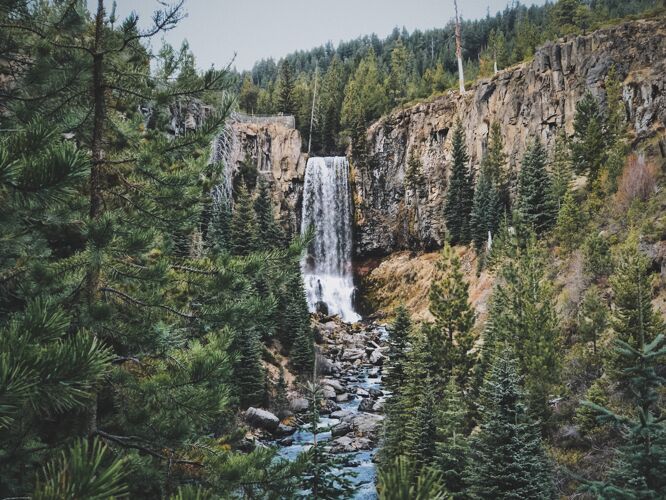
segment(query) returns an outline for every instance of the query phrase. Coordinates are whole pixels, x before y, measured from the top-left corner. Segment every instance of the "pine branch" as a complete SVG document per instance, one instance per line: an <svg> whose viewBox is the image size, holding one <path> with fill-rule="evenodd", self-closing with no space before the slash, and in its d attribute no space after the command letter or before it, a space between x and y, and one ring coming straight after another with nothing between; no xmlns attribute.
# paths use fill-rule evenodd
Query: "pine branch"
<svg viewBox="0 0 666 500"><path fill-rule="evenodd" d="M99 292L105 292L112 293L120 297L129 303L143 307L158 308L165 310L183 318L188 319L197 319L197 316L181 312L169 306L161 304L149 304L139 300L125 293L110 287L102 287Z"/></svg>

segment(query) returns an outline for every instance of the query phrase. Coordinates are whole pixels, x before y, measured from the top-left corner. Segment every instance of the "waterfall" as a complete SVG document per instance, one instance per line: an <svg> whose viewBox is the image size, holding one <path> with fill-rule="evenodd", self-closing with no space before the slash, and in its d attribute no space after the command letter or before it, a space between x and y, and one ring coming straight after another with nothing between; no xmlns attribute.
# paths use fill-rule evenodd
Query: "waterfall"
<svg viewBox="0 0 666 500"><path fill-rule="evenodd" d="M352 206L349 182L349 163L345 157L315 157L309 159L306 166L303 201L301 230L304 235L309 228L313 229L314 237L307 254L301 264L307 296L308 305L311 311L315 311L318 303L323 302L328 308L329 314L337 314L346 322L360 321L360 316L353 310L352 301L354 288L351 264L352 252Z"/></svg>

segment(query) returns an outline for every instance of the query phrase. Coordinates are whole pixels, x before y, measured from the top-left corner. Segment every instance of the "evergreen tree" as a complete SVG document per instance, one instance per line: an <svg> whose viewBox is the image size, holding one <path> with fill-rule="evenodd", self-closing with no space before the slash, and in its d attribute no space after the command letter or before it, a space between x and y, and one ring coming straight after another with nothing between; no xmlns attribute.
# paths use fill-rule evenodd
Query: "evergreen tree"
<svg viewBox="0 0 666 500"><path fill-rule="evenodd" d="M554 204L555 209L559 212L565 196L571 189L572 179L572 173L569 140L563 127L557 134L550 159L551 185L551 198Z"/></svg>
<svg viewBox="0 0 666 500"><path fill-rule="evenodd" d="M337 457L328 451L318 440L318 428L320 421L319 407L323 398L321 387L317 382L309 381L304 387L309 404L309 424L312 430L313 438L313 446L305 453L308 464L306 474L300 487L307 490L302 498L329 500L349 497L354 490L353 486L350 480L350 474L341 470L344 465L343 459Z"/></svg>
<svg viewBox="0 0 666 500"><path fill-rule="evenodd" d="M276 223L273 212L273 208L268 185L264 180L260 180L258 184L258 191L257 196L254 202L254 210L256 215L258 248L262 250L268 250L278 248L283 246L284 236L280 226Z"/></svg>
<svg viewBox="0 0 666 500"><path fill-rule="evenodd" d="M388 359L385 368L385 373L383 377L383 382L387 389L391 391L394 395L398 394L405 381L405 368L407 357L407 353L409 342L409 336L412 325L410 315L405 307L402 305L396 309L394 322L388 330L388 346L389 344Z"/></svg>
<svg viewBox="0 0 666 500"><path fill-rule="evenodd" d="M402 103L406 98L407 86L409 71L409 53L400 38L395 43L391 51L390 70L388 77L388 89L390 100L390 105L392 108Z"/></svg>
<svg viewBox="0 0 666 500"><path fill-rule="evenodd" d="M387 110L388 102L388 96L383 84L383 79L375 51L371 47L362 59L345 89L341 113L341 121L344 126L350 129L360 127L364 128L373 120L377 119Z"/></svg>
<svg viewBox="0 0 666 500"><path fill-rule="evenodd" d="M414 465L404 456L400 456L391 463L382 467L379 472L378 491L380 500L443 500L449 498L442 483L439 472L431 468L422 469L415 479Z"/></svg>
<svg viewBox="0 0 666 500"><path fill-rule="evenodd" d="M586 342L591 342L593 353L596 357L598 340L607 327L608 319L608 309L601 296L599 290L596 286L592 285L585 293L578 312L578 330L582 338Z"/></svg>
<svg viewBox="0 0 666 500"><path fill-rule="evenodd" d="M283 419L290 414L287 393L288 386L284 377L284 371L282 368L276 386L276 391L273 403L273 407L278 418Z"/></svg>
<svg viewBox="0 0 666 500"><path fill-rule="evenodd" d="M514 235L506 244L506 254L498 273L499 280L493 292L488 320L484 334L484 340L482 366L487 369L498 347L506 342L516 351L520 375L524 377L531 409L537 415L548 415L547 400L552 389L559 380L559 346L560 342L558 321L554 308L554 295L545 273L544 257L542 251L533 238L520 243Z"/></svg>
<svg viewBox="0 0 666 500"><path fill-rule="evenodd" d="M465 432L469 426L468 421L468 415L466 411L462 393L454 377L451 377L442 398L438 419L437 432L436 459L437 469L441 471L443 480L446 490L455 498L463 498L466 485L464 477L464 470L467 462L468 452L468 439Z"/></svg>
<svg viewBox="0 0 666 500"><path fill-rule="evenodd" d="M266 398L265 388L266 374L262 362L263 347L258 334L253 331L235 331L231 348L235 355L233 367L233 376L235 393L240 406L244 408L251 406L261 406Z"/></svg>
<svg viewBox="0 0 666 500"><path fill-rule="evenodd" d="M467 244L471 239L469 220L472 209L474 192L473 185L473 177L468 164L469 159L466 148L465 137L461 122L458 120L454 129L452 141L452 164L444 212L448 234L449 241L452 245L461 244Z"/></svg>
<svg viewBox="0 0 666 500"><path fill-rule="evenodd" d="M502 213L502 208L500 196L497 188L491 177L488 167L484 165L476 185L473 202L473 206L471 214L471 235L478 253L488 241L489 235L494 235L498 229L500 224Z"/></svg>
<svg viewBox="0 0 666 500"><path fill-rule="evenodd" d="M617 182L622 172L629 149L629 143L626 130L626 110L622 94L623 90L623 84L614 64L609 71L605 80L607 111L606 125L605 129L606 133L606 141L608 145L608 153L606 161L608 173L608 179L610 192L614 192L617 187Z"/></svg>
<svg viewBox="0 0 666 500"><path fill-rule="evenodd" d="M325 153L330 154L337 152L338 136L340 129L340 114L345 93L345 77L343 64L337 54L331 62L323 78L322 83L320 102L321 103L319 108L321 115L318 120L322 138L321 141L322 148Z"/></svg>
<svg viewBox="0 0 666 500"><path fill-rule="evenodd" d="M539 235L551 227L555 218L554 209L550 195L551 190L550 183L550 177L545 167L546 163L546 153L544 147L538 139L534 139L528 146L524 155L519 176L518 191L518 210L523 220Z"/></svg>
<svg viewBox="0 0 666 500"><path fill-rule="evenodd" d="M283 325L284 331L283 335L289 335L287 342L292 341L286 345L290 348L290 361L293 367L300 372L307 372L311 370L313 366L315 357L314 346L314 336L312 327L310 325L310 320L303 281L300 272L294 272L288 286L287 292L290 296L285 317L285 321Z"/></svg>
<svg viewBox="0 0 666 500"><path fill-rule="evenodd" d="M296 112L295 87L295 77L290 63L288 59L284 59L280 66L278 79L277 100L276 107L278 112L289 115L294 115Z"/></svg>
<svg viewBox="0 0 666 500"><path fill-rule="evenodd" d="M229 206L229 202L223 199L221 199L212 203L211 212L212 212L207 234L208 245L215 254L219 254L223 252L231 250L231 233L232 211Z"/></svg>
<svg viewBox="0 0 666 500"><path fill-rule="evenodd" d="M551 499L555 498L552 469L543 449L540 436L539 424L532 422L524 403L517 364L510 349L505 346L497 355L483 388L482 420L479 432L470 437L470 460L465 475L469 486L466 492L469 498L489 499L504 498L520 498Z"/></svg>
<svg viewBox="0 0 666 500"><path fill-rule="evenodd" d="M487 167L489 176L498 192L501 208L499 212L510 213L511 207L512 176L507 162L507 158L504 152L504 143L501 125L498 121L494 121L491 126L489 136L487 153L484 159L483 165Z"/></svg>
<svg viewBox="0 0 666 500"><path fill-rule="evenodd" d="M234 255L247 255L259 248L258 239L258 229L255 211L253 205L252 200L245 184L241 183L238 190L230 227L231 250Z"/></svg>
<svg viewBox="0 0 666 500"><path fill-rule="evenodd" d="M558 240L565 251L571 251L577 248L583 235L582 233L585 227L582 212L581 214L580 203L575 199L573 191L569 190L565 195L559 210L555 230Z"/></svg>
<svg viewBox="0 0 666 500"><path fill-rule="evenodd" d="M240 108L248 113L253 114L257 111L258 100L259 96L259 89L254 85L251 74L246 74L243 80L240 90L238 99Z"/></svg>
<svg viewBox="0 0 666 500"><path fill-rule="evenodd" d="M605 160L606 144L604 137L604 119L596 98L588 91L577 104L574 120L574 133L571 145L571 152L574 169L580 174L588 175L591 182L595 182Z"/></svg>
<svg viewBox="0 0 666 500"><path fill-rule="evenodd" d="M666 427L659 404L659 394L664 388L664 377L658 372L666 355L664 337L661 333L648 343L646 333L651 326L639 320L633 327L632 337L634 345L621 340L616 340L618 366L623 370L623 378L628 380L632 403L636 406L629 416L621 415L592 401L582 403L598 414L598 422L603 423L610 423L624 430L625 440L618 450L615 461L606 481L584 483L582 490L593 494L601 498L663 498L666 494Z"/></svg>
<svg viewBox="0 0 666 500"><path fill-rule="evenodd" d="M612 263L610 247L606 237L596 232L589 235L585 240L583 244L583 249L585 260L584 264L585 272L595 280L603 276L608 276L612 271Z"/></svg>
<svg viewBox="0 0 666 500"><path fill-rule="evenodd" d="M467 384L469 376L474 364L474 357L469 353L474 343L472 328L474 324L474 312L469 303L469 287L463 276L459 259L451 247L446 246L437 265L438 272L441 276L441 281L432 281L429 295L430 303L430 311L435 319L435 326L430 330L429 341L434 358L439 361L434 376L437 384L443 386L451 375L455 376L463 387Z"/></svg>
<svg viewBox="0 0 666 500"><path fill-rule="evenodd" d="M408 438L407 447L408 451L407 455L414 465L414 472L418 475L423 469L433 465L436 453L437 409L435 399L435 388L432 380L428 377L427 379L421 381L422 386L420 392L420 396L412 418L408 421L407 434Z"/></svg>
<svg viewBox="0 0 666 500"><path fill-rule="evenodd" d="M649 283L649 272L648 259L639 252L636 237L630 236L622 247L615 264L615 270L610 279L613 292L613 306L611 320L611 325L616 339L623 342L635 349L641 348L640 341L650 345L663 327L663 322L661 318L653 309L651 299L651 291ZM615 374L621 378L624 376L620 363L623 358L618 359L617 355L611 357L610 363Z"/></svg>

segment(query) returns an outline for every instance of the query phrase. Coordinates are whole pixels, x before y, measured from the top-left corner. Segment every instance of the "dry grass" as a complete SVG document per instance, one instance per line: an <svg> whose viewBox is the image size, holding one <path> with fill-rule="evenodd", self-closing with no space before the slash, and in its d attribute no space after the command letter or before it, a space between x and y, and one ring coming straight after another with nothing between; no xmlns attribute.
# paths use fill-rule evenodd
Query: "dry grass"
<svg viewBox="0 0 666 500"><path fill-rule="evenodd" d="M658 183L659 169L657 165L652 161L647 160L643 154L632 154L628 158L621 177L618 184L618 188L615 198L617 206L622 212L626 211L635 200L646 201L656 192Z"/></svg>
<svg viewBox="0 0 666 500"><path fill-rule="evenodd" d="M437 252L418 254L404 251L395 253L386 258L365 277L366 290L375 311L391 316L398 305L403 304L410 312L415 321L429 321L433 319L429 311L429 301L428 296L431 283L437 274L435 264L441 255ZM486 320L488 300L492 290L493 277L485 271L477 276L477 260L474 250L458 246L456 250L461 260L463 271L470 287L470 301L477 313L477 326Z"/></svg>

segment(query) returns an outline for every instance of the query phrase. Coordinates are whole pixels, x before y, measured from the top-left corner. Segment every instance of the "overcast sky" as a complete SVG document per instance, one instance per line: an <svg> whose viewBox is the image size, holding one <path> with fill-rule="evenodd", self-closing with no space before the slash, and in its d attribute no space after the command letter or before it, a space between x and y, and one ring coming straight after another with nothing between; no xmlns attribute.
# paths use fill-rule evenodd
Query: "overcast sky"
<svg viewBox="0 0 666 500"><path fill-rule="evenodd" d="M395 26L409 30L442 27L453 17L453 0L185 0L186 17L175 29L165 35L166 41L179 48L182 39L187 39L201 69L214 64L217 68L226 65L236 52L235 66L240 70L250 69L255 61L272 56L276 60L293 51L309 49L331 41L335 44L367 34L376 33L381 37L388 35ZM491 15L504 8L512 0L458 0L464 18L471 19L484 17L489 9ZM160 6L157 0L117 0L119 16L124 16L134 9L144 22L149 21L151 12ZM522 0L527 4L543 4L545 0ZM89 4L97 3L93 0L89 0Z"/></svg>

